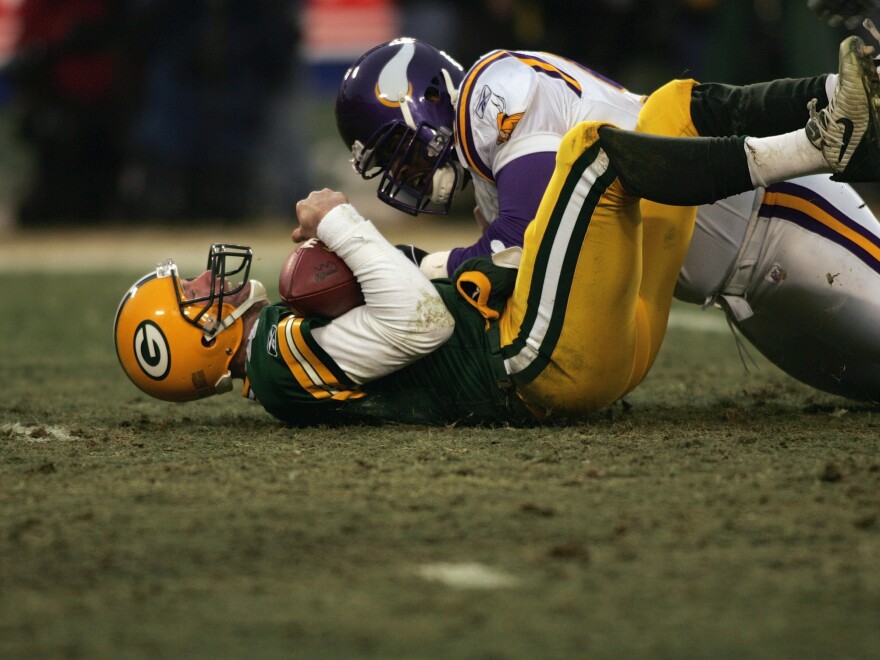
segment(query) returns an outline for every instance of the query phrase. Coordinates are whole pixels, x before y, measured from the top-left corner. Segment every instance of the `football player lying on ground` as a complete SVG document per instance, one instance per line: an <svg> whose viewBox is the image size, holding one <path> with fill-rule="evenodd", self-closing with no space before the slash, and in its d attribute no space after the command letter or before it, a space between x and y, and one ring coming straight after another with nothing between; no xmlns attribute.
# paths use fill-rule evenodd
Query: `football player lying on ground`
<svg viewBox="0 0 880 660"><path fill-rule="evenodd" d="M389 420L414 423L513 424L575 420L611 404L635 388L648 373L664 337L675 282L690 240L698 205L793 176L878 166L880 153L872 138L877 127L864 90L859 103L834 103L821 111L823 122L852 121L851 157L845 167L836 162L843 142L825 130L821 150L812 145L805 129L767 138L673 138L626 131L604 124L584 121L566 134L559 148L556 168L535 218L527 232L518 271L499 267L485 256L463 263L452 280L429 281L337 192L323 190L298 203L294 242L317 237L344 260L359 281L366 302L334 319L296 317L282 304L269 306L262 286L252 281L230 289L225 276L234 272L219 251L208 272L192 280L180 280L173 263L166 263L134 285L119 305L115 325L116 350L123 368L135 384L150 395L172 400L190 400L230 389L231 378L245 378L244 391L277 418L292 424ZM639 123L664 126L671 135L680 135L683 127L667 120L670 106L647 100ZM642 219L639 203L641 196L676 206L677 213Z"/></svg>
<svg viewBox="0 0 880 660"><path fill-rule="evenodd" d="M340 133L351 151L356 169L367 177L380 174L379 199L409 212L446 212L468 175L473 177L482 234L474 245L416 257L418 249L407 249L429 277L446 277L468 258L522 245L525 229L535 214L553 170L555 155L564 134L577 123L592 120L669 135L668 129L639 119L644 99L578 64L546 53L494 51L481 58L466 74L449 56L422 42L402 38L375 48L358 59L340 87L336 111ZM731 323L766 357L798 380L831 393L874 402L880 397L880 278L880 224L852 187L824 174L779 183L759 182L759 188L698 209L694 233L674 294L685 302L722 307ZM811 120L807 104L814 103L811 140L820 147L826 130L844 141L846 124L826 124L815 108L827 107L838 85L842 91L838 101L844 114L864 95L863 77L870 76L869 88L877 85L860 39L852 38L841 44L839 73L804 79L774 81L741 87L684 80L673 81L652 94L652 102L666 105L667 117L656 113L652 122L678 122L683 136L718 136L741 134L761 137L794 130ZM651 230L664 227L647 219L675 210L645 199L641 202L647 241ZM851 142L839 155L845 163L853 150ZM848 172L849 181L865 175Z"/></svg>

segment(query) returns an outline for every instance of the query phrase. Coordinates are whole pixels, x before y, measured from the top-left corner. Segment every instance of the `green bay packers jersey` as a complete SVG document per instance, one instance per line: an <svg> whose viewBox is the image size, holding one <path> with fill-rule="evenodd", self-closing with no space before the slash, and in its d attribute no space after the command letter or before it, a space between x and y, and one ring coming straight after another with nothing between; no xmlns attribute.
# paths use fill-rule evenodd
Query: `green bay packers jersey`
<svg viewBox="0 0 880 660"><path fill-rule="evenodd" d="M296 317L280 304L268 307L262 311L249 346L245 395L258 401L269 413L288 424L296 425L397 422L401 423L487 425L522 424L532 420L514 392L506 386L506 376L497 343L497 328L481 314L477 305L466 300L450 280L438 280L433 283L455 320L455 330L451 338L437 350L396 372L360 386L352 382L330 356L331 347L320 347L312 332L329 321Z"/></svg>

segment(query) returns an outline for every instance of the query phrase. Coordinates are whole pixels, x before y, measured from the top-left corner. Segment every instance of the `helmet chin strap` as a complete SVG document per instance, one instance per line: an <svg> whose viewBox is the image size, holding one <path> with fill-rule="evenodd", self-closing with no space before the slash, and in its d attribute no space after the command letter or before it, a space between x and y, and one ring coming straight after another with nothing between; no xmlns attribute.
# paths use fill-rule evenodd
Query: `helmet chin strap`
<svg viewBox="0 0 880 660"><path fill-rule="evenodd" d="M431 202L437 204L447 204L454 194L463 189L466 182L463 170L456 162L450 162L434 172L432 181ZM441 72L450 97L451 104L454 108L458 99L459 93L447 69L442 68Z"/></svg>
<svg viewBox="0 0 880 660"><path fill-rule="evenodd" d="M432 180L432 186L430 199L432 203L439 204L446 204L453 195L464 188L466 180L462 168L456 163L450 162L435 171Z"/></svg>
<svg viewBox="0 0 880 660"><path fill-rule="evenodd" d="M214 330L205 333L205 339L212 340L224 330L228 328L255 304L261 301L268 301L267 291L264 285L260 282L256 280L250 280L251 287L249 295L247 299L227 316L216 326Z"/></svg>
<svg viewBox="0 0 880 660"><path fill-rule="evenodd" d="M229 327L256 303L262 301L268 301L268 296L265 286L260 282L256 280L249 280L251 285L250 292L248 298L231 313L224 318L220 324L211 332L205 334L206 339L210 340L214 338L221 332ZM233 379L231 371L227 371L215 382L213 395L222 394L231 391L233 387Z"/></svg>
<svg viewBox="0 0 880 660"><path fill-rule="evenodd" d="M228 392L233 389L233 382L231 374L228 371L226 374L222 375L215 385L214 388L214 394L223 394Z"/></svg>
<svg viewBox="0 0 880 660"><path fill-rule="evenodd" d="M457 88L453 82L450 74L447 69L443 68L440 70L450 96L451 104L453 107L456 105L459 93Z"/></svg>

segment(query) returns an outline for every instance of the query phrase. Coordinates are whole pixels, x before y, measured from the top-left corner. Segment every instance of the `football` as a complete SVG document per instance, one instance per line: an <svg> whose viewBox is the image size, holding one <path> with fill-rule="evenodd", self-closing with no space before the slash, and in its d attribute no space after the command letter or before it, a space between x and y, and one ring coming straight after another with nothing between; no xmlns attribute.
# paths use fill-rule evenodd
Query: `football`
<svg viewBox="0 0 880 660"><path fill-rule="evenodd" d="M326 318L334 318L365 302L359 283L344 261L317 239L310 239L298 247L287 257L282 266L278 284L280 296L287 307L298 316Z"/></svg>

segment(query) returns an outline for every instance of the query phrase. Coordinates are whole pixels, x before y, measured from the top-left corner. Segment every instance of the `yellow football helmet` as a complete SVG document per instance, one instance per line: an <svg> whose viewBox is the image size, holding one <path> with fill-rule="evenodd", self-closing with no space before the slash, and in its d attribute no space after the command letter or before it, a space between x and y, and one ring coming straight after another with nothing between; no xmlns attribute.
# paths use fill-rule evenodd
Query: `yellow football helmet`
<svg viewBox="0 0 880 660"><path fill-rule="evenodd" d="M184 295L176 265L171 258L159 264L156 270L140 278L123 297L116 314L114 332L117 356L125 372L138 388L154 397L169 401L189 401L231 391L233 380L228 365L242 342L243 324L241 317L254 303L267 299L265 287L257 280L250 280L251 290L248 299L237 307L223 301L246 287L253 251L248 247L215 243L210 249L207 268L211 273L210 294L188 300ZM241 276L241 282L228 289L227 277Z"/></svg>

